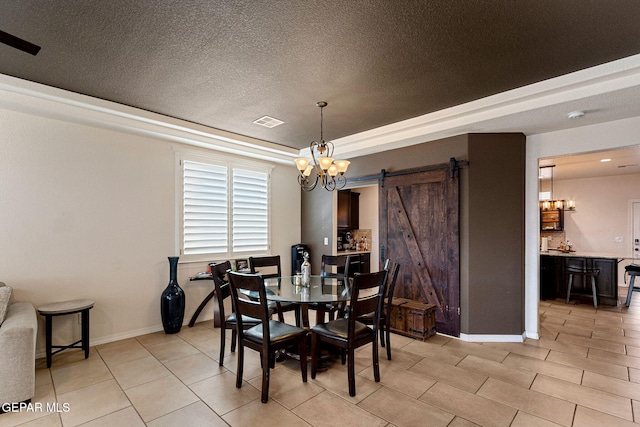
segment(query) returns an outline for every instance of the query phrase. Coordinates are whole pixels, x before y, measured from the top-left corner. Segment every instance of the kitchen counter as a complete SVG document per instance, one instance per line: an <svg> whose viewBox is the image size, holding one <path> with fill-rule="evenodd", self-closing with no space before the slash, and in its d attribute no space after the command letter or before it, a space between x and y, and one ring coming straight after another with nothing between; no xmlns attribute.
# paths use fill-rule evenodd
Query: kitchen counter
<svg viewBox="0 0 640 427"><path fill-rule="evenodd" d="M558 250L552 249L547 250L549 251L540 251L540 255L557 256L569 257L586 258L597 258L616 259L619 261L626 259L632 259L634 257L611 253L597 252L588 252L576 251L566 252Z"/></svg>
<svg viewBox="0 0 640 427"><path fill-rule="evenodd" d="M337 251L337 255L349 255L358 254L371 253L371 251L369 250L362 251L352 250L345 250L341 251Z"/></svg>
<svg viewBox="0 0 640 427"><path fill-rule="evenodd" d="M599 273L596 278L597 295L599 304L616 306L618 302L618 263L624 259L630 259L622 255L600 252L565 252L554 250L540 251L540 299L551 299L560 298L565 299L567 295L568 277L567 267L598 270ZM573 281L573 289L588 291L583 295L572 293L572 299L583 299L592 303L590 288L582 276L576 276Z"/></svg>

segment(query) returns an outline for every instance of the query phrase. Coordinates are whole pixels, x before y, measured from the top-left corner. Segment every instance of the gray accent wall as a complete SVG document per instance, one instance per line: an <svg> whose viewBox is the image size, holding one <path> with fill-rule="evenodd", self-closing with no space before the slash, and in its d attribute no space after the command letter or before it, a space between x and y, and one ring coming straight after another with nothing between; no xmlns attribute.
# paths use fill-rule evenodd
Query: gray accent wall
<svg viewBox="0 0 640 427"><path fill-rule="evenodd" d="M524 239L525 146L526 138L522 133L507 134L470 134L468 142L469 165L468 172L468 257L467 272L469 283L463 308L468 313L467 324L461 327L467 334L518 335L524 333Z"/></svg>
<svg viewBox="0 0 640 427"><path fill-rule="evenodd" d="M332 255L332 249L335 245L333 240L335 232L333 231L334 203L335 192L329 192L318 186L317 188L310 192L301 190L301 243L309 245L310 255L310 260L312 267L312 274L320 274L321 261L323 254ZM329 245L324 245L324 238L329 237Z"/></svg>

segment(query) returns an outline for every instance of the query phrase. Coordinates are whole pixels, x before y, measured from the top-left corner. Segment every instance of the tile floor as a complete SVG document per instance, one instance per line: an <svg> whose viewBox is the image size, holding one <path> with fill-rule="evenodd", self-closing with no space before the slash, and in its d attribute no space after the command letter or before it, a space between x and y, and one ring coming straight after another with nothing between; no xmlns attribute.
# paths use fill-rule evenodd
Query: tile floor
<svg viewBox="0 0 640 427"><path fill-rule="evenodd" d="M52 369L45 369L44 359L37 362L37 385L34 403L58 403L57 410L0 414L0 426L212 426L368 426L630 426L640 424L640 300L628 310L623 306L594 308L588 304L565 304L558 300L540 302L540 339L517 343L469 343L437 335L423 343L396 335L392 336L393 362L381 357L381 383L373 382L369 345L357 352L357 397L348 397L346 368L338 363L305 384L301 382L297 361L279 362L271 377L269 404L260 403L260 364L255 352L247 350L243 388L235 389L236 355L226 356L223 369L218 366L219 332L210 321L183 328L179 334L156 333L93 347L89 359L83 359L80 351L68 351L55 356Z"/></svg>

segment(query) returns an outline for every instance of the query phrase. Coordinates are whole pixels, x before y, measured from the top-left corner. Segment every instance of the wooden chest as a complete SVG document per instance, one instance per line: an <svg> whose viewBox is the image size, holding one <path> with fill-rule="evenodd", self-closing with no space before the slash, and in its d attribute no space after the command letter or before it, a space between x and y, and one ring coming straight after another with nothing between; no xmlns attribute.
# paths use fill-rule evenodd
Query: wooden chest
<svg viewBox="0 0 640 427"><path fill-rule="evenodd" d="M397 333L424 341L436 333L435 322L435 305L420 302L403 298L393 298L390 319L390 330Z"/></svg>

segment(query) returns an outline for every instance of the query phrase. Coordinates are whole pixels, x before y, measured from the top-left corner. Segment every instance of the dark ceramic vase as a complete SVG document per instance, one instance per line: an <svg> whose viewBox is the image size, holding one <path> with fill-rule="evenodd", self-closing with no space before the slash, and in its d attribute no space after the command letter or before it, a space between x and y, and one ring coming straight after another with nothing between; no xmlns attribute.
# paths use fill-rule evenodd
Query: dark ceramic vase
<svg viewBox="0 0 640 427"><path fill-rule="evenodd" d="M168 257L170 268L170 280L168 285L163 292L161 296L161 313L164 330L166 334L171 334L179 332L183 323L185 307L185 297L184 292L180 287L177 281L177 266L179 257Z"/></svg>

